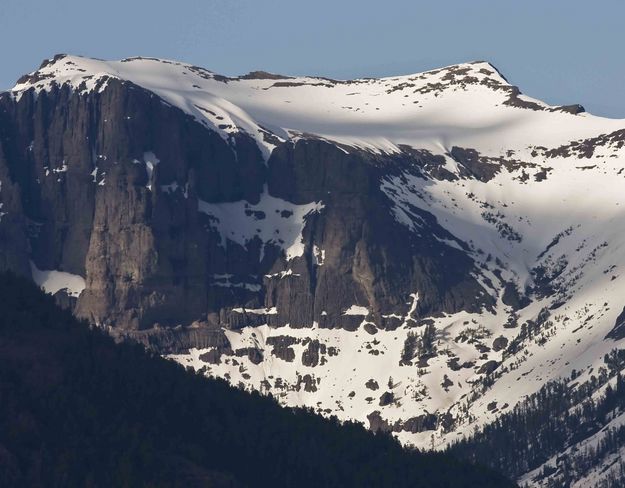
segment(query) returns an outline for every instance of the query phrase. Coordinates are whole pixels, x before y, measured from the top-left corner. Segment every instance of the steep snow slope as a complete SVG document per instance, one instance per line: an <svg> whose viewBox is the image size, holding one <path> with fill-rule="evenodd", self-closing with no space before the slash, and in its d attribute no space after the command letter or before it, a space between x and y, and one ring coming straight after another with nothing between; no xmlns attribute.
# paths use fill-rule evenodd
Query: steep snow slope
<svg viewBox="0 0 625 488"><path fill-rule="evenodd" d="M189 114L234 146L236 132L246 133L256 141L266 160L277 145L306 138L330 141L345 151L391 155L420 151L426 161L437 161L437 172L412 165L382 176L380 188L393 204L393 217L417 236L426 228L423 212L431 214L454 239L439 239L442 245L462 250L479 265L475 276L497 303L477 313L461 312L439 316L416 316L420 290L415 289L394 331L380 326L372 311L356 302L342 313L363 319L356 331L322 328L314 322L305 327L273 327L261 323L276 310L234 308L254 326L224 331L228 344L174 355L174 359L241 385L270 393L289 405L307 405L322 413L360 420L375 428L390 429L405 443L438 448L490 421L549 380L569 376L574 369L583 383L604 366L604 354L621 346L625 333L614 328L624 307L625 225L625 122L579 113L578 107L553 107L520 94L489 63L468 63L419 74L388 78L341 81L310 77L286 77L259 72L233 79L178 62L139 58L110 62L68 56L55 59L18 83L11 92L17 100L33 88L35 93L68 83L78 94L103 90L112 77L139 85ZM288 235L282 246L288 257L303 254L302 232L306 216L323 209L323 202L295 205L264 194L259 204L239 202L219 204L200 203L198 211L216 217L224 240L245 243L259 235L264 243L274 241L277 229ZM258 224L252 212L288 210L293 217L287 224L278 218ZM298 273L290 269L264 277L268 280L297 280ZM228 276L215 276L216 286L235 286ZM315 249L316 266L324 266L324 249Z"/></svg>

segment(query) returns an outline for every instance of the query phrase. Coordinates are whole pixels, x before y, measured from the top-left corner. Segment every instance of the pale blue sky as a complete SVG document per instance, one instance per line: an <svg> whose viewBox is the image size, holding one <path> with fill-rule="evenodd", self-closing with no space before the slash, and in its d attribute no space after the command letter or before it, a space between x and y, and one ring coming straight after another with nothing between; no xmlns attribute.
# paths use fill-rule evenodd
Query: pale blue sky
<svg viewBox="0 0 625 488"><path fill-rule="evenodd" d="M36 68L43 59L62 52L111 59L140 55L176 59L193 63L226 75L241 74L258 69L287 74L312 74L338 78L406 74L464 61L481 59L491 61L513 83L525 93L554 104L582 103L590 112L607 116L625 118L625 3L621 0L523 0L432 0L428 2L401 0L308 0L180 0L176 1L100 0L0 0L0 88L9 88L20 75Z"/></svg>

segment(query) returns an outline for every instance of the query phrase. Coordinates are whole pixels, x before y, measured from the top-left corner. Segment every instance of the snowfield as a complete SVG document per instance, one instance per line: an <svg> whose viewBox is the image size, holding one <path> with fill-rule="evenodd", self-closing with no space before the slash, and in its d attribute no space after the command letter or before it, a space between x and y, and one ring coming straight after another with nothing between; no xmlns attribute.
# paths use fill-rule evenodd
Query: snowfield
<svg viewBox="0 0 625 488"><path fill-rule="evenodd" d="M310 77L284 77L256 72L239 78L227 78L197 67L173 61L142 58L132 58L120 61L106 61L67 56L40 69L36 78L17 84L11 91L18 98L31 88L37 92L51 89L53 84L70 86L78 93L105 89L108 78L115 78L128 81L151 91L168 103L184 111L228 140L232 133L244 132L253 137L268 157L274 146L265 136L269 133L281 140L294 139L311 134L349 147L386 152L398 152L401 144L430 150L436 153L446 153L454 146L474 148L487 155L499 155L504 151L525 149L529 146L555 147L573 140L584 139L623 128L622 121L604 119L587 114L575 115L561 111L543 112L554 108L520 94L519 101L534 104L542 110L521 110L518 106L504 104L510 97L509 84L491 64L485 62L469 63L417 74L377 79L338 80Z"/></svg>

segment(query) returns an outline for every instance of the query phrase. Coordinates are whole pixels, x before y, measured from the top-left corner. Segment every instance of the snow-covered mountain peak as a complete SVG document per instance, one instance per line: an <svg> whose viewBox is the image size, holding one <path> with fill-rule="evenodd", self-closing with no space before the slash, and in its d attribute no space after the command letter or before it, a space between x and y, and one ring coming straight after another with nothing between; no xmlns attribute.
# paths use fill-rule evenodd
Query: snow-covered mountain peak
<svg viewBox="0 0 625 488"><path fill-rule="evenodd" d="M11 91L17 98L29 91L36 93L66 84L79 93L104 90L111 78L134 83L156 94L166 102L179 108L227 140L237 133L246 133L254 138L267 158L277 141L313 136L351 147L377 152L396 153L404 145L447 153L453 146L473 148L482 153L499 156L505 151L524 149L530 146L555 148L574 140L595 137L623 127L623 123L579 113L580 107L553 107L525 96L502 77L494 66L486 62L465 63L416 74L390 77L337 80L315 77L290 77L257 71L235 78L219 75L208 70L180 62L150 58L130 58L119 61L105 61L74 56L59 55L41 65L40 69L20 79Z"/></svg>
<svg viewBox="0 0 625 488"><path fill-rule="evenodd" d="M504 85L509 85L507 80L492 63L485 61L474 61L456 64L421 72L415 72L410 74L382 77L369 77L350 79L335 79L319 76L294 76L260 70L254 70L239 76L225 76L204 68L169 59L137 56L125 58L118 61L111 61L68 54L57 54L50 58L44 60L37 70L20 78L12 91L19 91L36 85L36 78L54 78L62 83L75 74L84 78L98 75L123 76L125 71L115 67L119 62L143 69L148 69L153 72L159 68L177 67L182 70L189 69L224 83L236 81L253 80L291 80L296 79L303 83L308 82L315 85L320 79L329 84L353 84L378 82L387 83L422 80L431 82L437 79L454 80L468 84L489 78L494 82Z"/></svg>
<svg viewBox="0 0 625 488"><path fill-rule="evenodd" d="M78 296L76 310L94 323L127 333L186 365L248 388L270 393L285 405L299 405L394 432L402 441L422 447L443 446L506 412L547 383L575 376L577 392L601 390L615 350L625 347L623 288L625 284L625 120L611 120L584 113L580 106L556 107L523 95L488 62L471 62L404 76L344 80L254 72L231 78L188 64L145 57L108 61L61 55L49 60L0 97L1 230L17 237L0 247L0 262L20 260L42 286ZM49 276L66 280L53 288Z"/></svg>

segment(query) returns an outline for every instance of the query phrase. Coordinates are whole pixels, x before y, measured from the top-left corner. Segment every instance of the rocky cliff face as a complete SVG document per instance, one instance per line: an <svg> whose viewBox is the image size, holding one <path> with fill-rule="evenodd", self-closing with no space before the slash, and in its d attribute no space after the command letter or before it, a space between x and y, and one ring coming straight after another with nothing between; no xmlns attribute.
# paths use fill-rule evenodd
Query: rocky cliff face
<svg viewBox="0 0 625 488"><path fill-rule="evenodd" d="M21 257L6 258L8 265L26 272L29 255L39 269L60 270L86 277L87 285L76 305L77 313L96 323L135 329L149 327L158 321L167 324L188 323L206 313L208 308L209 236L201 229L197 209L197 199L257 199L262 190L264 167L257 148L244 139L240 140L235 155L219 136L204 129L179 110L166 106L152 94L127 82L106 79L107 89L82 96L74 95L68 86L54 89L37 97L29 94L17 101L5 94L2 98L2 170L4 174L3 202L8 202L3 227L28 237L29 246L20 244ZM163 187L161 181L174 182L185 181L179 192ZM164 159L160 165L155 153Z"/></svg>
<svg viewBox="0 0 625 488"><path fill-rule="evenodd" d="M113 63L60 55L19 81L12 91L0 94L0 267L31 276L77 314L119 336L135 339L179 361L242 386L272 393L283 403L309 406L320 412L362 421L373 428L391 431L404 442L439 447L508 410L547 381L581 372L580 385L602 367L604 354L618 347L623 334L611 333L623 304L620 295L621 266L625 265L621 184L625 123L586 115L579 107L553 107L524 96L487 63L472 63L405 77L348 81L286 77L259 72L232 79L181 63L137 58Z"/></svg>
<svg viewBox="0 0 625 488"><path fill-rule="evenodd" d="M357 328L363 317L342 314L352 306L365 307L383 328L396 328L401 322L387 315L406 315L410 293L420 289L420 301L411 318L493 304L471 273L475 263L458 249L440 244L436 237L453 238L431 218L420 237L393 219L391 200L380 190L381 178L408 166L421 167L422 161L412 154L374 155L359 150L350 154L325 141L312 139L280 142L266 162L252 138L240 134L227 141L148 91L128 81L102 77L90 92L78 93L69 85L55 86L36 95L34 87L17 97L2 95L2 157L4 218L2 224L8 245L1 250L6 266L29 274L29 258L38 269L62 271L86 277L86 287L74 305L77 314L93 322L126 331L199 322L233 328L266 321L276 326L306 327L317 321L322 327ZM277 310L271 314L232 312L236 308ZM243 235L244 239L231 239L224 229Z"/></svg>

